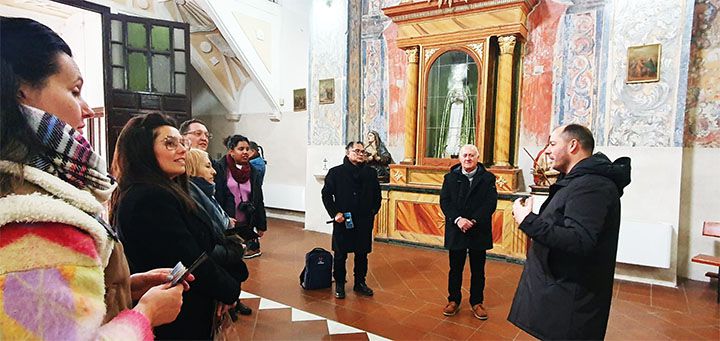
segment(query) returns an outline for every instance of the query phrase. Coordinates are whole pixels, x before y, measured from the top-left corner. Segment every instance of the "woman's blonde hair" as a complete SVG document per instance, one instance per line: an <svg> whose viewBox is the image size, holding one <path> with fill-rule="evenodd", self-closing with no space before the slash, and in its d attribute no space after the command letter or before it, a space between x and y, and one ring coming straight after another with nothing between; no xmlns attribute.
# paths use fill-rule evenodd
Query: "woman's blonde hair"
<svg viewBox="0 0 720 341"><path fill-rule="evenodd" d="M186 174L191 177L199 176L199 170L201 167L205 167L206 162L209 160L209 156L207 152L199 149L191 148L186 154Z"/></svg>

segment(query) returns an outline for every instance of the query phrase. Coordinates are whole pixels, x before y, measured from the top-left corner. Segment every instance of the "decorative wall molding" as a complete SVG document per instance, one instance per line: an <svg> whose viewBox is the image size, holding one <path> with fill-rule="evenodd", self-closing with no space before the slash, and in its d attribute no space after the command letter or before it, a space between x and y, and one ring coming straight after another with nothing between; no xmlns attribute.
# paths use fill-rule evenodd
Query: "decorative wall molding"
<svg viewBox="0 0 720 341"><path fill-rule="evenodd" d="M361 0L348 0L348 9L347 40L348 49L347 64L347 90L346 129L344 138L345 142L360 140L363 121L362 118L362 92L363 88L362 83L361 46L361 25L362 21L361 4Z"/></svg>
<svg viewBox="0 0 720 341"><path fill-rule="evenodd" d="M437 48L426 48L428 49L424 49L424 63L427 64L432 57L439 49ZM411 62L409 57L408 62ZM417 62L417 60L414 61Z"/></svg>
<svg viewBox="0 0 720 341"><path fill-rule="evenodd" d="M498 37L498 42L500 50L500 54L512 54L514 51L515 46L517 39L514 35L509 35L507 36L502 36Z"/></svg>
<svg viewBox="0 0 720 341"><path fill-rule="evenodd" d="M602 146L602 126L598 127L594 124L597 117L604 117L605 113L599 110L599 95L604 87L604 72L599 71L601 66L605 64L606 55L601 53L604 40L606 36L603 31L604 7L587 8L583 11L579 11L573 6L568 9L561 24L561 35L557 41L558 47L557 52L563 55L556 55L560 68L555 72L559 76L555 80L555 94L557 118L558 124L578 123L590 127L596 135L596 143Z"/></svg>
<svg viewBox="0 0 720 341"><path fill-rule="evenodd" d="M483 57L483 51L484 45L481 41L480 43L473 43L465 45L474 51L475 51L477 55L481 58Z"/></svg>
<svg viewBox="0 0 720 341"><path fill-rule="evenodd" d="M609 109L607 120L607 144L614 146L634 146L667 147L674 145L675 123L677 112L677 99L680 64L689 62L681 60L682 32L684 28L685 6L676 1L666 0L646 1L625 1L616 3L612 42L610 47L611 55L609 66L611 74L607 77L610 81L608 97ZM652 83L626 84L627 54L627 47L654 43L661 43L664 52L661 57L660 65L660 81ZM651 22L645 18L655 18ZM643 13L642 17L636 14Z"/></svg>
<svg viewBox="0 0 720 341"><path fill-rule="evenodd" d="M499 6L516 3L519 1L517 0L492 0L490 1L486 1L471 3L464 3L457 6L436 9L427 11L412 13L396 16L395 22L398 22L424 18L433 16L446 15L458 12L477 10L490 7ZM526 0L522 2L529 8L531 8L538 2L534 0Z"/></svg>
<svg viewBox="0 0 720 341"><path fill-rule="evenodd" d="M720 1L698 1L695 7L688 76L688 84L684 123L684 147L701 147L720 148L720 102L716 100L720 95L720 74L717 68L718 59L712 56L720 56Z"/></svg>

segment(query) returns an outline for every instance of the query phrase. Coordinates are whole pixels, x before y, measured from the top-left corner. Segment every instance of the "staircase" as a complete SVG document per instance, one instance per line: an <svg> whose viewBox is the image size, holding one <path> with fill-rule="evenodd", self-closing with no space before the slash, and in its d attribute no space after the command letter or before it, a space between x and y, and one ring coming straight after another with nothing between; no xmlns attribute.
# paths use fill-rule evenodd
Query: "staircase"
<svg viewBox="0 0 720 341"><path fill-rule="evenodd" d="M222 0L175 0L168 4L168 12L173 20L190 23L191 63L223 106L227 109L227 119L237 120L240 114L267 114L271 120L280 120L280 107L274 95L274 86L272 69L273 45L275 33L274 22L279 22L280 10L278 4L265 0L248 0L244 1Z"/></svg>

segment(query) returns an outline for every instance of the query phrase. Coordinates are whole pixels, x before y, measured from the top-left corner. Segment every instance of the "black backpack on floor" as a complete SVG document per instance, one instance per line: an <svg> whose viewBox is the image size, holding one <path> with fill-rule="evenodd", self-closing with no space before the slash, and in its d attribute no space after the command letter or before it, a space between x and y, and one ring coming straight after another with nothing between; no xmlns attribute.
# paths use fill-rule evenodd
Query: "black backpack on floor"
<svg viewBox="0 0 720 341"><path fill-rule="evenodd" d="M330 252L322 248L315 248L305 255L305 266L299 276L300 284L304 289L310 290L315 289L330 288L332 281L333 256Z"/></svg>

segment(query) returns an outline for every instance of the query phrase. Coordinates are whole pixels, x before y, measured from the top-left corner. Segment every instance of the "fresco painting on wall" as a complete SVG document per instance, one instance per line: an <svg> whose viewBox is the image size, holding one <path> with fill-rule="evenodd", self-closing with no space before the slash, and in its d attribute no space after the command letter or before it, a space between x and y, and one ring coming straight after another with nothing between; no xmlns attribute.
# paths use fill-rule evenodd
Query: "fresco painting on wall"
<svg viewBox="0 0 720 341"><path fill-rule="evenodd" d="M293 90L293 110L297 112L298 111L302 111L306 110L306 89L304 88L302 89L297 89Z"/></svg>
<svg viewBox="0 0 720 341"><path fill-rule="evenodd" d="M323 79L319 81L319 104L330 104L334 103L335 92L335 88L334 79Z"/></svg>
<svg viewBox="0 0 720 341"><path fill-rule="evenodd" d="M720 0L714 0L695 4L688 81L688 93L685 117L685 123L684 146L691 147L720 148L720 95L720 71L720 44Z"/></svg>
<svg viewBox="0 0 720 341"><path fill-rule="evenodd" d="M521 105L523 114L521 121L520 138L522 145L530 145L543 146L546 142L551 130L552 115L556 110L553 106L555 70L556 58L556 45L558 40L560 23L564 21L564 15L569 5L552 1L544 1L539 3L528 18L528 24L531 29L529 33L529 40L526 46L526 54L524 58Z"/></svg>
<svg viewBox="0 0 720 341"><path fill-rule="evenodd" d="M627 83L655 82L659 80L660 68L661 46L660 44L650 44L652 45L634 46L628 48L628 56Z"/></svg>

